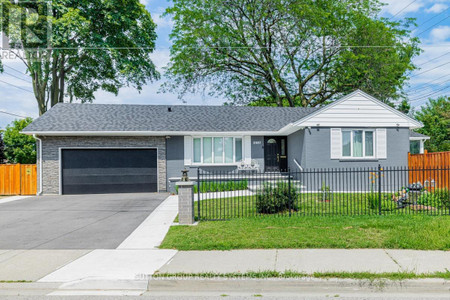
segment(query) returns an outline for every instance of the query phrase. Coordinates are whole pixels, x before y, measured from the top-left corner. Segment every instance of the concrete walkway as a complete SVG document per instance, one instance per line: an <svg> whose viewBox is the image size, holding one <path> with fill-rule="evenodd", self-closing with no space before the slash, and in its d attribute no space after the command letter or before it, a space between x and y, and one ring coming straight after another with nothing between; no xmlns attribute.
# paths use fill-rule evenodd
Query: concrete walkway
<svg viewBox="0 0 450 300"><path fill-rule="evenodd" d="M298 250L284 249L282 250L244 250L222 251L180 251L165 265L158 272L163 273L233 273L238 272L243 273L253 271L277 271L281 272L288 271L311 274L315 272L368 272L372 273L395 272L413 272L419 274L423 273L444 272L450 268L450 251L385 250L381 249L355 249L351 250L341 249L308 249Z"/></svg>
<svg viewBox="0 0 450 300"><path fill-rule="evenodd" d="M157 248L163 240L178 212L178 196L169 196L119 245L117 249L112 250L100 249L95 250L72 262L40 279L39 282L53 282L70 283L88 279L93 280L139 280L143 278L147 278L169 261L177 252L176 250L161 250Z"/></svg>

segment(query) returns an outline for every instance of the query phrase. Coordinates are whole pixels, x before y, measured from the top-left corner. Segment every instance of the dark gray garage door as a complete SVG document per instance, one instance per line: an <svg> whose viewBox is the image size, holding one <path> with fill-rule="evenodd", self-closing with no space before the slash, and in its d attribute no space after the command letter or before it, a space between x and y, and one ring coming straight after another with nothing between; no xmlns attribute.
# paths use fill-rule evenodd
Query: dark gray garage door
<svg viewBox="0 0 450 300"><path fill-rule="evenodd" d="M157 153L156 149L64 149L62 152L62 194L83 194L116 193L157 192Z"/></svg>

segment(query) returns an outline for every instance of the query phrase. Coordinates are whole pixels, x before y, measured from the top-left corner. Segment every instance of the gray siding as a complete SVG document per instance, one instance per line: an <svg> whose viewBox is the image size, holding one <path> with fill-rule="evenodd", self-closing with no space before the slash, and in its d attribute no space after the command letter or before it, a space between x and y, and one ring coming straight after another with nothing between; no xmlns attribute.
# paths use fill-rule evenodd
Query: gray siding
<svg viewBox="0 0 450 300"><path fill-rule="evenodd" d="M304 163L303 165L305 151L304 150L304 138L305 140L304 130L300 130L292 134L287 137L287 141L288 147L287 146L288 154L288 166L290 170L298 173L299 169L294 161L295 158L301 167L305 168Z"/></svg>
<svg viewBox="0 0 450 300"><path fill-rule="evenodd" d="M169 192L175 192L174 182L169 181L169 178L178 177L178 179L181 175L181 172L184 168L184 136L172 136L168 139L166 139L166 143L167 163L166 161L167 169L167 188ZM192 177L194 176L193 171L190 171L188 176Z"/></svg>
<svg viewBox="0 0 450 300"><path fill-rule="evenodd" d="M367 167L375 167L379 164L386 166L407 166L407 154L409 150L409 128L387 128L387 159L348 160L330 159L330 128L314 128L304 130L304 153L301 165L305 168L314 168Z"/></svg>
<svg viewBox="0 0 450 300"><path fill-rule="evenodd" d="M251 154L252 160L254 160L258 163L260 168L260 172L264 172L264 137L262 136L252 136L251 139Z"/></svg>
<svg viewBox="0 0 450 300"><path fill-rule="evenodd" d="M158 185L159 191L166 191L166 145L164 137L40 137L42 140L42 158L43 176L42 180L43 186L43 194L59 194L60 188L60 148L130 148L134 147L139 148L145 147L154 148L158 148Z"/></svg>

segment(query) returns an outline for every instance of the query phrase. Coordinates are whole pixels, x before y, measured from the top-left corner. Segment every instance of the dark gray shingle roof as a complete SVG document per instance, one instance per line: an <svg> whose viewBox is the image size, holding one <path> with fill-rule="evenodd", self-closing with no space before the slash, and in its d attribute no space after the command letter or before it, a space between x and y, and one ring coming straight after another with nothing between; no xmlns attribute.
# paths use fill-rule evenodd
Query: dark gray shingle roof
<svg viewBox="0 0 450 300"><path fill-rule="evenodd" d="M410 137L416 137L429 138L429 136L416 132L411 130L410 133Z"/></svg>
<svg viewBox="0 0 450 300"><path fill-rule="evenodd" d="M166 105L125 105L103 104L58 104L23 130L23 132L36 132L93 131L191 131L214 132L239 131L277 131L290 123L297 121L316 110L316 108L260 107L236 106L192 106L176 105L172 106ZM172 112L167 111L170 106Z"/></svg>

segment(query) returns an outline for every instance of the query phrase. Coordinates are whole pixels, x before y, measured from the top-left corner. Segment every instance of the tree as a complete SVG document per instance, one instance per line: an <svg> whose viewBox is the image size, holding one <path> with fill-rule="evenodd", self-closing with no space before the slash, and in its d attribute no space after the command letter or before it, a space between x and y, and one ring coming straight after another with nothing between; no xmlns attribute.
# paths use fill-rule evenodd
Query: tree
<svg viewBox="0 0 450 300"><path fill-rule="evenodd" d="M450 97L446 96L442 96L437 99L430 99L420 110L416 112L415 117L424 124L424 127L417 131L421 133L430 136L430 140L425 141L425 147L429 152L446 151L450 151Z"/></svg>
<svg viewBox="0 0 450 300"><path fill-rule="evenodd" d="M5 159L6 159L5 155L4 150L5 145L4 144L2 134L3 136L3 132L4 131L0 130L0 164L4 163Z"/></svg>
<svg viewBox="0 0 450 300"><path fill-rule="evenodd" d="M232 103L243 104L253 103L282 106L316 106L359 88L388 103L402 96L402 87L409 71L415 69L410 59L419 54L418 39L409 37L412 20L396 22L376 17L381 7L377 0L211 0L173 0L173 6L166 11L175 18L172 34L171 60L166 73L170 81L163 86L163 91L178 91L181 97L188 92L206 91L212 96L217 95L225 97Z"/></svg>
<svg viewBox="0 0 450 300"><path fill-rule="evenodd" d="M154 49L156 37L155 26L149 13L138 0L37 0L33 1L21 0L17 2L6 0L0 0L3 11L2 24L14 53L23 61L32 80L33 89L41 114L66 97L71 101L90 102L94 100L94 93L100 89L117 95L121 87L132 86L140 91L147 82L160 78L149 56ZM34 34L30 39L30 32Z"/></svg>
<svg viewBox="0 0 450 300"><path fill-rule="evenodd" d="M410 104L407 100L403 100L397 107L397 109L405 114L409 114L411 109L411 105Z"/></svg>
<svg viewBox="0 0 450 300"><path fill-rule="evenodd" d="M31 117L26 119L14 120L11 124L7 126L3 134L3 139L5 146L5 155L9 163L13 163L32 164L36 163L36 144L35 140L32 136L21 134L20 131L30 124L32 121Z"/></svg>

